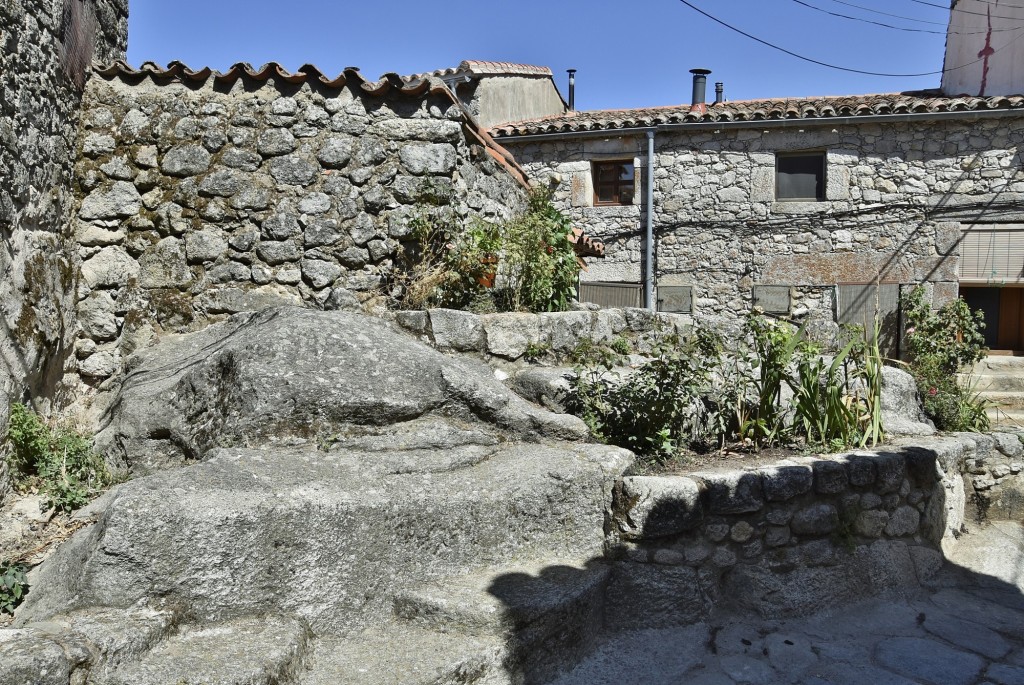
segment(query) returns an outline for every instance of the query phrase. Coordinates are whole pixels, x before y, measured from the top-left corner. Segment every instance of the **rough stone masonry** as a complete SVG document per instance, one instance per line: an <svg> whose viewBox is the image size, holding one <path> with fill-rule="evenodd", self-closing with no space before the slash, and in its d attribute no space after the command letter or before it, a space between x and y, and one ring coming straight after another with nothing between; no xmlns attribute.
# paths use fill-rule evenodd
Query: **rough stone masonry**
<svg viewBox="0 0 1024 685"><path fill-rule="evenodd" d="M89 57L109 61L123 57L127 41L128 0L5 0L0 6L0 182L0 230L5 248L0 251L0 316L2 320L0 346L0 431L6 431L9 401L29 395L43 405L54 396L75 336L76 251L71 220L75 205L71 185L81 101L80 88ZM5 489L5 479L0 471L0 501Z"/></svg>
<svg viewBox="0 0 1024 685"><path fill-rule="evenodd" d="M450 209L462 217L502 218L517 210L524 198L523 184L482 147L464 113L439 83L416 87L385 81L370 87L353 71L343 86L326 86L317 78L243 75L237 80L173 78L171 71L113 68L89 84L75 185L80 198L75 231L82 265L77 312L83 333L75 345L79 374L92 384L111 376L127 356L161 332L192 331L237 312L285 304L303 304L317 308L351 309L380 293L424 203L433 197L450 198Z"/></svg>

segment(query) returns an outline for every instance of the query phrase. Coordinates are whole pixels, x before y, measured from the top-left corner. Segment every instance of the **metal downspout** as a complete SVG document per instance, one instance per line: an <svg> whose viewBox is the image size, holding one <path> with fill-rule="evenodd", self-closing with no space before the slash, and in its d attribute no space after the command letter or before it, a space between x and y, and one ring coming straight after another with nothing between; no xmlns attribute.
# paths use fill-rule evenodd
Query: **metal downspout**
<svg viewBox="0 0 1024 685"><path fill-rule="evenodd" d="M644 293L646 307L653 312L657 310L654 292L655 279L654 274L654 239L653 222L654 206L655 130L647 130L647 137L648 144L647 161L646 186L646 226L645 245L646 253L644 281L645 288Z"/></svg>

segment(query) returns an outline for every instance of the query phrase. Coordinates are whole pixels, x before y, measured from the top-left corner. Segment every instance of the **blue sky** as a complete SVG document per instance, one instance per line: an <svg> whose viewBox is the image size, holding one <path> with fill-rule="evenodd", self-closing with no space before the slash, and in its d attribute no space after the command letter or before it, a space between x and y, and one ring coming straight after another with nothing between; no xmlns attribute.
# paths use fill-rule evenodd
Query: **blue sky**
<svg viewBox="0 0 1024 685"><path fill-rule="evenodd" d="M689 102L691 67L713 69L709 82L724 81L728 99L873 93L938 87L939 75L891 78L847 73L803 62L747 39L701 15L678 0L520 0L516 2L457 0L428 2L405 0L294 0L290 3L264 0L131 0L128 60L132 63L182 61L194 67L205 66L222 69L237 61L279 61L291 70L309 61L332 75L347 66L357 66L372 79L386 72L414 73L456 65L465 58L549 65L564 93L566 68L578 68L577 107L581 109L657 106ZM689 0L692 4L746 32L813 59L866 71L908 74L941 70L948 11L914 0ZM896 30L828 15L807 5L837 13L936 33ZM887 17L877 12L899 15L904 18Z"/></svg>

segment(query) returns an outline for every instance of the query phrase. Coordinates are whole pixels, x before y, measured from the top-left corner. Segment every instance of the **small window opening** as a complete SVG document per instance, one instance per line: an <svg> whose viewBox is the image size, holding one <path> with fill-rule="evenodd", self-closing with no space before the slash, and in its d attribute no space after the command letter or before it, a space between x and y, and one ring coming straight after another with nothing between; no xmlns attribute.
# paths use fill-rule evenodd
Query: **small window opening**
<svg viewBox="0 0 1024 685"><path fill-rule="evenodd" d="M776 200L820 201L825 199L825 151L789 154L777 154L776 159Z"/></svg>
<svg viewBox="0 0 1024 685"><path fill-rule="evenodd" d="M635 174L633 162L594 162L593 167L594 205L629 205L633 204L635 186Z"/></svg>

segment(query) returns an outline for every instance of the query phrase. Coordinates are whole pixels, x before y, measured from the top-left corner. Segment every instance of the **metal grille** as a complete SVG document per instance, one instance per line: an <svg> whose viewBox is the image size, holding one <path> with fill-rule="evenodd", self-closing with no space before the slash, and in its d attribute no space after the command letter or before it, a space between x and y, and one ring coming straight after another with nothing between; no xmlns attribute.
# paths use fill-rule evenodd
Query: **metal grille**
<svg viewBox="0 0 1024 685"><path fill-rule="evenodd" d="M1024 224L1009 224L993 225L971 225L965 229L961 246L960 273L960 280L989 283L1024 283Z"/></svg>
<svg viewBox="0 0 1024 685"><path fill-rule="evenodd" d="M659 286L657 292L657 311L675 313L692 313L692 286Z"/></svg>
<svg viewBox="0 0 1024 685"><path fill-rule="evenodd" d="M581 302L596 304L604 308L614 308L641 307L643 297L641 284L596 282L582 282L579 289L579 298Z"/></svg>
<svg viewBox="0 0 1024 685"><path fill-rule="evenodd" d="M838 286L838 305L839 323L863 326L870 334L874 329L876 317L880 325L879 346L883 354L890 357L896 357L899 351L900 331L900 300L901 286L897 284L847 284Z"/></svg>
<svg viewBox="0 0 1024 685"><path fill-rule="evenodd" d="M754 285L752 291L753 305L770 314L789 314L791 309L791 288L786 286Z"/></svg>
<svg viewBox="0 0 1024 685"><path fill-rule="evenodd" d="M79 91L84 89L87 71L92 59L98 23L93 0L64 0L60 29L61 54L65 72Z"/></svg>

